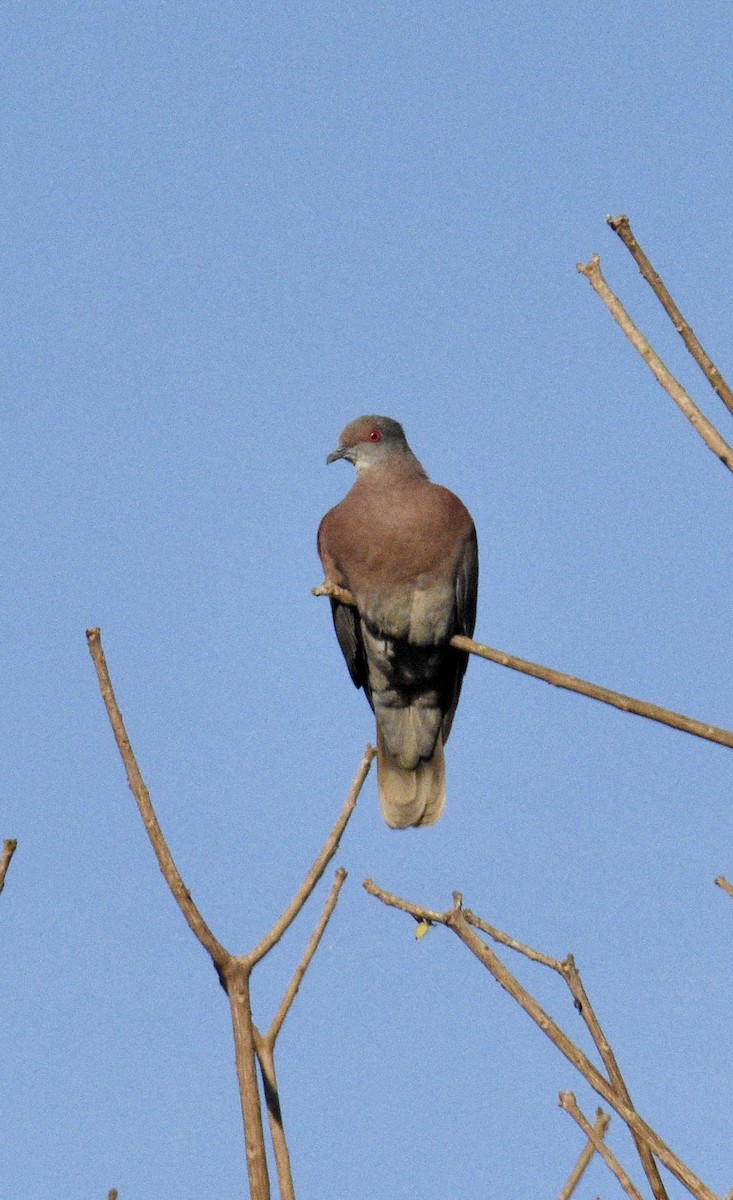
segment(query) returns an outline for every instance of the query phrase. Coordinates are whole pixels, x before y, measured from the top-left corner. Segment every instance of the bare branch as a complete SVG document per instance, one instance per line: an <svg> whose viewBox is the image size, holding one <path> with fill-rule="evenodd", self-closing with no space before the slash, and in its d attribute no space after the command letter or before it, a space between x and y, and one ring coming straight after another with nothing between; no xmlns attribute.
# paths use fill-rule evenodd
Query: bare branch
<svg viewBox="0 0 733 1200"><path fill-rule="evenodd" d="M573 1117L597 1152L602 1156L606 1164L616 1177L621 1186L632 1200L642 1200L641 1194L636 1188L628 1175L602 1139L578 1107L575 1097L572 1092L560 1093L559 1100L560 1106Z"/></svg>
<svg viewBox="0 0 733 1200"><path fill-rule="evenodd" d="M697 1200L718 1200L714 1193L680 1160L661 1138L617 1092L590 1060L573 1042L505 966L489 946L479 938L463 912L458 894L454 892L454 907L443 913L437 913L405 901L380 888L370 879L364 882L365 890L386 904L406 912L416 919L448 926L489 971L503 989L507 991L597 1092L621 1117L632 1132L644 1141L656 1156Z"/></svg>
<svg viewBox="0 0 733 1200"><path fill-rule="evenodd" d="M601 272L600 258L596 253L587 264L577 264L577 271L586 276L591 285L607 306L612 315L663 388L667 392L703 439L708 447L729 470L733 471L733 450L697 406L679 382L671 373L656 353L647 339L633 322L622 304L609 287Z"/></svg>
<svg viewBox="0 0 733 1200"><path fill-rule="evenodd" d="M96 670L102 696L132 792L163 875L191 930L212 959L230 1002L238 1080L244 1127L245 1148L251 1200L269 1200L270 1190L255 1061L254 1038L249 989L250 964L245 960L233 957L216 938L202 917L181 877L161 829L129 740L112 687L98 629L87 630L87 639Z"/></svg>
<svg viewBox="0 0 733 1200"><path fill-rule="evenodd" d="M368 744L341 812L323 847L290 904L263 939L246 957L251 966L259 961L279 940L301 910L314 889L337 850L341 837L354 810L360 792L376 752Z"/></svg>
<svg viewBox="0 0 733 1200"><path fill-rule="evenodd" d="M295 1200L294 1187L289 1153L285 1137L274 1056L275 1043L283 1023L288 1013L337 903L340 891L347 876L344 868L339 868L336 872L332 887L323 909L267 1034L263 1036L255 1025L253 1029L255 1050L259 1064L277 1172L281 1200Z"/></svg>
<svg viewBox="0 0 733 1200"><path fill-rule="evenodd" d="M469 910L463 909L463 916L469 924L487 934L495 941L558 973L565 981L600 1054L610 1081L621 1098L632 1108L632 1101L611 1046L605 1036L583 984L573 956L569 955L561 962L527 946L479 918ZM644 1169L656 1200L669 1200L652 1154L644 1141L632 1133Z"/></svg>
<svg viewBox="0 0 733 1200"><path fill-rule="evenodd" d="M442 913L428 909L404 900L376 885L372 879L368 878L363 883L364 890L387 905L398 909L414 917L416 921L432 924L448 924L450 913Z"/></svg>
<svg viewBox="0 0 733 1200"><path fill-rule="evenodd" d="M285 1136L279 1096L279 1088L275 1065L273 1044L268 1040L263 1039L256 1031L256 1047L265 1098L269 1126L277 1171L280 1200L295 1200L295 1196L289 1152Z"/></svg>
<svg viewBox="0 0 733 1200"><path fill-rule="evenodd" d="M312 588L312 594L317 597L325 596L338 601L350 607L356 607L356 602L352 594L347 589L343 588L336 584L325 581L318 587Z"/></svg>
<svg viewBox="0 0 733 1200"><path fill-rule="evenodd" d="M629 1107L633 1107L631 1097L612 1048L605 1035L584 987L573 956L569 954L560 967L561 973L567 984L575 1001L576 1006L588 1029L598 1050L607 1072L609 1080L620 1097ZM656 1200L668 1200L667 1193L652 1154L645 1140L641 1138L632 1129L632 1135L644 1170Z"/></svg>
<svg viewBox="0 0 733 1200"><path fill-rule="evenodd" d="M468 923L486 933L495 941L512 949L533 961L546 966L560 975L565 980L573 997L577 1009L580 1013L600 1054L610 1081L621 1098L632 1108L632 1101L613 1051L602 1029L583 984L573 956L569 954L562 963L523 944L484 921L465 908L462 915ZM644 1169L656 1200L669 1200L652 1154L644 1141L632 1133Z"/></svg>
<svg viewBox="0 0 733 1200"><path fill-rule="evenodd" d="M596 1152L596 1147L593 1141L588 1139L566 1183L559 1194L558 1200L569 1200L579 1183L593 1156ZM598 1108L596 1112L596 1118L593 1128L599 1138L603 1139L610 1123L610 1116Z"/></svg>
<svg viewBox="0 0 733 1200"><path fill-rule="evenodd" d="M558 687L569 690L614 707L622 711L631 713L733 749L733 732L689 717L650 703L608 689L566 673L560 672L504 652L459 635L450 638L450 646L536 678ZM356 607L353 596L343 589L326 583L312 590L314 595L336 596L343 603Z"/></svg>
<svg viewBox="0 0 733 1200"><path fill-rule="evenodd" d="M287 988L275 1017L266 1036L266 1040L274 1045L284 1021L298 992L300 985L317 949L338 900L340 891L348 873L340 867L335 874L334 882L317 924L312 933L303 955Z"/></svg>
<svg viewBox="0 0 733 1200"><path fill-rule="evenodd" d="M245 1147L250 1189L250 1200L270 1200L270 1190L260 1101L256 1070L254 1023L252 1017L250 993L250 981L251 967L245 958L229 956L224 972L224 981L230 1005L235 1047L235 1053L245 1138Z"/></svg>
<svg viewBox="0 0 733 1200"><path fill-rule="evenodd" d="M108 1196L108 1200L117 1200L118 1196L118 1190L114 1188L109 1190Z"/></svg>
<svg viewBox="0 0 733 1200"><path fill-rule="evenodd" d="M0 857L0 894L4 888L6 875L12 859L17 847L17 839L5 839L2 854Z"/></svg>
<svg viewBox="0 0 733 1200"><path fill-rule="evenodd" d="M181 877L161 829L133 751L113 691L98 629L87 631L88 644L96 668L100 689L129 783L162 872L193 933L211 957L230 1001L251 1200L269 1200L270 1192L256 1063L259 1057L282 1198L289 1200L293 1195L289 1158L282 1127L273 1054L274 1044L333 911L347 873L340 868L318 922L284 996L267 1037L262 1039L252 1019L249 981L252 969L276 943L303 907L333 857L351 815L375 753L368 745L339 817L294 898L267 935L249 954L233 957L217 939L203 919ZM7 862L13 856L6 843Z"/></svg>
<svg viewBox="0 0 733 1200"><path fill-rule="evenodd" d="M469 910L464 909L464 917L468 923L484 932L496 942L505 946L526 957L530 960L546 966L560 974L563 974L563 964L559 961L548 956L525 945L477 916Z"/></svg>
<svg viewBox="0 0 733 1200"><path fill-rule="evenodd" d="M629 251L636 262L642 275L649 284L670 318L688 350L714 390L733 415L733 392L720 372L705 351L691 327L682 314L659 275L654 268L633 234L628 216L620 215L616 217L606 216L606 222L619 237Z"/></svg>
<svg viewBox="0 0 733 1200"><path fill-rule="evenodd" d="M224 971L230 956L209 928L194 902L179 872L163 834L130 743L112 686L98 628L87 630L88 644L97 674L102 697L125 769L129 786L133 794L161 870L172 894L192 931L211 958L220 974Z"/></svg>
<svg viewBox="0 0 733 1200"><path fill-rule="evenodd" d="M570 675L516 657L480 644L463 637L456 636L451 639L451 645L499 664L535 677L553 685L581 694L629 713L635 714L718 744L733 748L733 732L689 717L648 702L642 701Z"/></svg>
<svg viewBox="0 0 733 1200"><path fill-rule="evenodd" d="M715 879L715 884L722 888L728 895L733 897L733 885L730 884L724 876L720 876Z"/></svg>

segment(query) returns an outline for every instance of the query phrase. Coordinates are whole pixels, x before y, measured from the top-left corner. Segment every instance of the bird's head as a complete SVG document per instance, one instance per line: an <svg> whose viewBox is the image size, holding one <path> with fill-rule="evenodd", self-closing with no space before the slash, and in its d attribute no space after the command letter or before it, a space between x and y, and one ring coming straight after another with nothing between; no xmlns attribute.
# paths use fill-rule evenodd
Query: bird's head
<svg viewBox="0 0 733 1200"><path fill-rule="evenodd" d="M357 472L382 462L393 453L412 455L402 427L397 421L384 416L368 415L356 419L346 426L340 436L338 448L326 457L329 464L339 459L346 459L354 465Z"/></svg>

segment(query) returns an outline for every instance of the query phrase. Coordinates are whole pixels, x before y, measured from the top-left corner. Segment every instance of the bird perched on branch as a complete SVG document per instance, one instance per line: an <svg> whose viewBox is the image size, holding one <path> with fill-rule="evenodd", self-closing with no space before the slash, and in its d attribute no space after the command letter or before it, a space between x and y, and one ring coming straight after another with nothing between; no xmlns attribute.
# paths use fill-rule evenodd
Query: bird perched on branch
<svg viewBox="0 0 733 1200"><path fill-rule="evenodd" d="M327 583L350 591L356 607L331 598L334 627L354 684L363 688L376 717L379 799L386 824L396 828L433 824L441 815L445 802L445 771L443 747L448 739L469 655L448 645L453 634L472 635L475 623L478 579L478 547L473 520L461 500L446 488L432 483L408 445L402 426L389 417L368 415L347 424L326 463L345 458L356 467L356 480L346 497L323 517L318 533L318 547Z"/></svg>

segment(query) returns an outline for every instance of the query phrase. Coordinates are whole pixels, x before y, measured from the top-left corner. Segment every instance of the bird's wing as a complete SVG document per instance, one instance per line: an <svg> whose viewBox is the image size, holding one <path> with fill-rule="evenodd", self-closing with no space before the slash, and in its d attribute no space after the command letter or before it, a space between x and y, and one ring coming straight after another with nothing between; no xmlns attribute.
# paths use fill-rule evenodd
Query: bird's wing
<svg viewBox="0 0 733 1200"><path fill-rule="evenodd" d="M477 606L478 580L479 570L477 536L473 526L458 567L455 586L456 606L456 631L467 637L472 637L475 626Z"/></svg>
<svg viewBox="0 0 733 1200"><path fill-rule="evenodd" d="M334 626L340 647L347 664L352 680L357 688L366 686L368 673L366 658L361 632L359 615L356 609L332 598L331 605Z"/></svg>
<svg viewBox="0 0 733 1200"><path fill-rule="evenodd" d="M333 622L338 641L349 670L352 680L357 688L364 687L368 696L368 672L360 625L360 618L356 609L331 598L331 607ZM348 589L348 582L339 566L333 545L338 543L340 505L326 513L320 524L317 536L317 545L326 581Z"/></svg>
<svg viewBox="0 0 733 1200"><path fill-rule="evenodd" d="M472 525L471 532L458 565L455 582L455 632L471 638L475 627L478 585L478 547L475 529ZM451 648L447 663L443 691L444 716L442 726L443 743L448 740L461 690L463 678L468 664L468 654Z"/></svg>

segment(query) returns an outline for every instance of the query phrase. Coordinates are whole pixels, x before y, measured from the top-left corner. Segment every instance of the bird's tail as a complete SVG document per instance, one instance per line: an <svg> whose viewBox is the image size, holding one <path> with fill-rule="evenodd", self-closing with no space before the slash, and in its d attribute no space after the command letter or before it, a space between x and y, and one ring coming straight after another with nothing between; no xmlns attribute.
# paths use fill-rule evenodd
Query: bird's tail
<svg viewBox="0 0 733 1200"><path fill-rule="evenodd" d="M445 803L445 766L442 735L438 735L433 756L427 760L421 760L415 769L406 769L399 766L387 751L381 729L377 723L377 751L378 789L381 813L387 824L394 829L434 824L441 816Z"/></svg>

